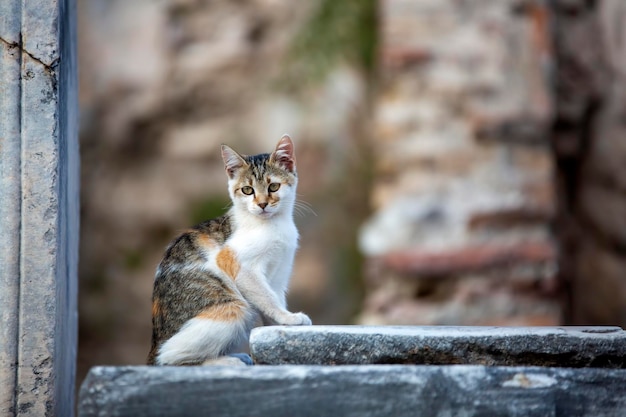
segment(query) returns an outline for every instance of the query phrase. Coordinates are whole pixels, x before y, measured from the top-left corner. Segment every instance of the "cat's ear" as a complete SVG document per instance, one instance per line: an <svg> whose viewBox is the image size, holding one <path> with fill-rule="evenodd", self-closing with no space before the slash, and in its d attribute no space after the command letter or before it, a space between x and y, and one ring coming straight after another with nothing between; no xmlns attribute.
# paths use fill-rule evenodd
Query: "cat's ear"
<svg viewBox="0 0 626 417"><path fill-rule="evenodd" d="M227 173L229 178L233 178L236 171L237 171L246 165L246 163L242 156L235 151L231 148L226 145L222 145L221 150L222 157L225 165L225 169Z"/></svg>
<svg viewBox="0 0 626 417"><path fill-rule="evenodd" d="M291 172L295 172L296 165L296 161L294 149L294 145L289 135L285 134L281 138L278 143L275 150L272 154L270 160L278 164L278 165Z"/></svg>

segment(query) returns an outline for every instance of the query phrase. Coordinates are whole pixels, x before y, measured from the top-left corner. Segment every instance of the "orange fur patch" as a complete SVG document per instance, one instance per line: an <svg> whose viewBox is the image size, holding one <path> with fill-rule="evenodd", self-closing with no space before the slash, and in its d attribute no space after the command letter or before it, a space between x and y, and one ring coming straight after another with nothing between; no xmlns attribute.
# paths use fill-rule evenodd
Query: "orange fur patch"
<svg viewBox="0 0 626 417"><path fill-rule="evenodd" d="M160 299L155 299L152 304L152 316L154 317L158 316L161 312L161 306L159 300Z"/></svg>
<svg viewBox="0 0 626 417"><path fill-rule="evenodd" d="M206 309L199 313L196 317L198 318L215 320L216 321L237 321L241 320L244 316L245 312L245 307L242 303L238 302L229 302L231 303L217 305Z"/></svg>
<svg viewBox="0 0 626 417"><path fill-rule="evenodd" d="M255 197L253 201L258 205L259 204L265 203L269 204L270 203L270 199L269 197L267 198Z"/></svg>
<svg viewBox="0 0 626 417"><path fill-rule="evenodd" d="M216 261L218 267L234 280L236 277L240 269L240 266L236 258L236 256L233 250L227 247L226 247L217 254Z"/></svg>
<svg viewBox="0 0 626 417"><path fill-rule="evenodd" d="M197 236L197 244L203 248L204 249L212 249L216 247L217 246L217 242L212 238L208 235L203 233L199 233Z"/></svg>

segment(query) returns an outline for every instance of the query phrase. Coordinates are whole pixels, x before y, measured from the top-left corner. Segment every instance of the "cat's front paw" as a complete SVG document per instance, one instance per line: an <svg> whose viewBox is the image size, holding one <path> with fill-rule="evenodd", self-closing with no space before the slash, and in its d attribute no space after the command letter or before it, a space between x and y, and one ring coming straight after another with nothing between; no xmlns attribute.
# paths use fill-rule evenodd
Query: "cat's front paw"
<svg viewBox="0 0 626 417"><path fill-rule="evenodd" d="M290 325L294 326L307 325L311 325L312 323L311 319L305 314L301 312L296 313L292 313L285 317L280 324L283 325Z"/></svg>

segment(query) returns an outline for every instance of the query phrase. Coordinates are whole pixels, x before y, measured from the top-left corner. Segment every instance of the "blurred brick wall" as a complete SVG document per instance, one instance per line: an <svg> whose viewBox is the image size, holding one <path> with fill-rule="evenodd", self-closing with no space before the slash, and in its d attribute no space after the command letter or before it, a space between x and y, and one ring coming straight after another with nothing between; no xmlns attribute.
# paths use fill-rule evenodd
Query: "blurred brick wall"
<svg viewBox="0 0 626 417"><path fill-rule="evenodd" d="M376 176L372 203L376 212L363 227L359 244L368 258L368 293L361 323L496 325L553 325L561 322L561 308L556 294L556 246L549 227L556 206L553 182L554 169L549 138L553 110L552 95L548 81L551 59L547 11L541 2L426 0L388 0L381 3L380 89L376 105Z"/></svg>
<svg viewBox="0 0 626 417"><path fill-rule="evenodd" d="M556 70L555 103L556 110L553 137L557 168L559 203L557 230L562 246L561 269L560 274L567 298L566 321L570 323L626 325L626 24L626 3L622 0L605 0L596 2L574 1L553 1Z"/></svg>
<svg viewBox="0 0 626 417"><path fill-rule="evenodd" d="M361 230L360 245L368 259L367 292L361 323L504 325L605 324L626 325L626 128L625 117L626 3L620 0L580 1L499 0L435 1L386 0L381 2L380 87L375 108L377 170L372 202L375 212Z"/></svg>

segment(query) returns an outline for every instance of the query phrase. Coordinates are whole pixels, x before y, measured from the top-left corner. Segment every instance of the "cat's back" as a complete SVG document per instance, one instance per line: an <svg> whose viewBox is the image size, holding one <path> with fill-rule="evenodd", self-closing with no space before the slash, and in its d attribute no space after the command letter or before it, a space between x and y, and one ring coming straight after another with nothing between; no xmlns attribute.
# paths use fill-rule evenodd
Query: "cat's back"
<svg viewBox="0 0 626 417"><path fill-rule="evenodd" d="M231 216L227 214L223 216L203 222L189 229L174 239L169 245L166 250L163 258L157 270L157 279L171 271L179 269L182 267L189 268L196 266L200 267L207 262L210 253L221 249L232 235L233 227Z"/></svg>

